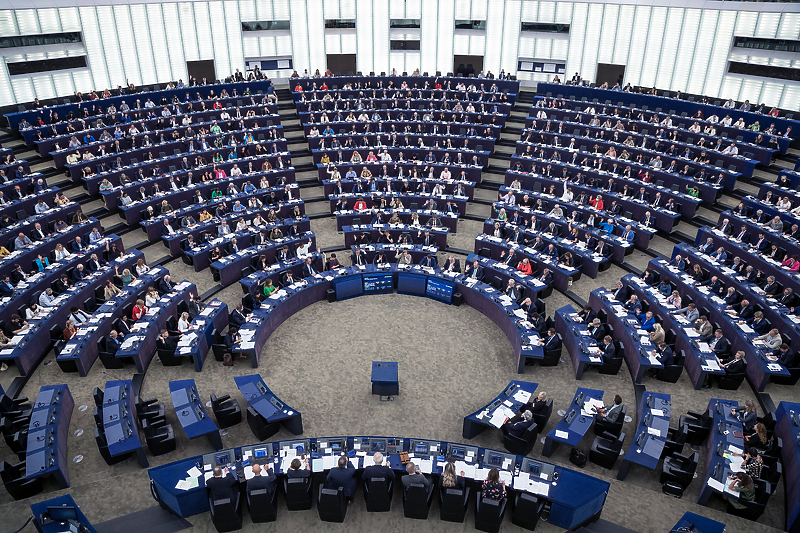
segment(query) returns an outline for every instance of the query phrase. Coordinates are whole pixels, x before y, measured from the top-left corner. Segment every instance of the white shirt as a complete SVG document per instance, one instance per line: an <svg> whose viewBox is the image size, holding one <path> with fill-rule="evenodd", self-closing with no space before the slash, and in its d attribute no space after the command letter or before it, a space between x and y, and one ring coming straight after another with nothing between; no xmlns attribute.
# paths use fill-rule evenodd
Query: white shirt
<svg viewBox="0 0 800 533"><path fill-rule="evenodd" d="M299 256L308 255L310 252L311 247L311 243L309 242L299 246L297 249L297 255Z"/></svg>
<svg viewBox="0 0 800 533"><path fill-rule="evenodd" d="M39 298L39 305L45 307L47 307L52 306L56 296L50 295L49 296L46 292L42 292Z"/></svg>

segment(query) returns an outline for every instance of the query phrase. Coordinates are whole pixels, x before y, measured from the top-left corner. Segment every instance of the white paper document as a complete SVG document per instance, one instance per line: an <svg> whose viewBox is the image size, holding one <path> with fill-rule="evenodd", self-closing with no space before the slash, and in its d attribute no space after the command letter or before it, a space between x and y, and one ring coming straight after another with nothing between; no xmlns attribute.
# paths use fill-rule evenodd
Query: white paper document
<svg viewBox="0 0 800 533"><path fill-rule="evenodd" d="M561 439L568 439L569 435L569 432L559 430L555 430L555 437Z"/></svg>

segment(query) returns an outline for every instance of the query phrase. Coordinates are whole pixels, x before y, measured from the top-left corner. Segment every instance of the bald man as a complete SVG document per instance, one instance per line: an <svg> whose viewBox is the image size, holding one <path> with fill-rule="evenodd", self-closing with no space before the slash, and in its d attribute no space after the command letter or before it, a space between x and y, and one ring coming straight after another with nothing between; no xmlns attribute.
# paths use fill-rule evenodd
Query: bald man
<svg viewBox="0 0 800 533"><path fill-rule="evenodd" d="M271 498L276 486L276 476L274 473L272 468L263 469L260 464L257 463L252 465L252 470L254 477L247 481L247 490L249 495L253 490L266 489L269 498Z"/></svg>

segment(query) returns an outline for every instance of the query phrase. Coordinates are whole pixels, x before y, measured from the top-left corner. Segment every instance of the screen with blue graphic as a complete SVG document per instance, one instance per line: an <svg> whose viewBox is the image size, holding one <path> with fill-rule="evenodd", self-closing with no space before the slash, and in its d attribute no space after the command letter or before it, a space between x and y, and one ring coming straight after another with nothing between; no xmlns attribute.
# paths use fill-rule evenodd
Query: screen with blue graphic
<svg viewBox="0 0 800 533"><path fill-rule="evenodd" d="M363 288L365 293L375 294L376 293L389 293L393 292L393 282L391 273L379 273L375 274L363 274Z"/></svg>
<svg viewBox="0 0 800 533"><path fill-rule="evenodd" d="M455 285L453 283L429 276L427 283L427 296L433 299L449 304L451 303Z"/></svg>

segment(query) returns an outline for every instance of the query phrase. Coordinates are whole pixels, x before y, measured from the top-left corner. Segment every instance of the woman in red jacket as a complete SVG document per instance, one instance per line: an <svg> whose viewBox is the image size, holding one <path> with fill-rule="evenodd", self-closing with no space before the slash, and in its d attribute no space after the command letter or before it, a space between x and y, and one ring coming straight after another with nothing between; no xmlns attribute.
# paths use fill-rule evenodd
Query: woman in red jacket
<svg viewBox="0 0 800 533"><path fill-rule="evenodd" d="M140 299L138 299L132 311L132 319L137 322L147 311L144 301Z"/></svg>

